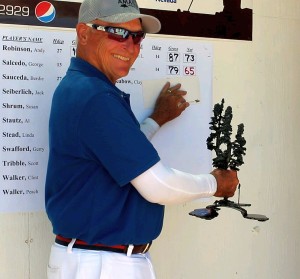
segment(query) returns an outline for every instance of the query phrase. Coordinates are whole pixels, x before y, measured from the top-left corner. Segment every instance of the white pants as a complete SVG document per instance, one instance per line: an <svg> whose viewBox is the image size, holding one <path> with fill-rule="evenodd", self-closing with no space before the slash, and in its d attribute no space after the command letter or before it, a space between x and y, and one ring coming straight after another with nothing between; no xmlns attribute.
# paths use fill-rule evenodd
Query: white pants
<svg viewBox="0 0 300 279"><path fill-rule="evenodd" d="M134 254L130 256L126 256L126 254L102 251L85 250L73 248L68 250L65 246L54 244L51 249L50 258L47 270L47 278L50 279L156 279L151 261L148 253L144 254Z"/></svg>

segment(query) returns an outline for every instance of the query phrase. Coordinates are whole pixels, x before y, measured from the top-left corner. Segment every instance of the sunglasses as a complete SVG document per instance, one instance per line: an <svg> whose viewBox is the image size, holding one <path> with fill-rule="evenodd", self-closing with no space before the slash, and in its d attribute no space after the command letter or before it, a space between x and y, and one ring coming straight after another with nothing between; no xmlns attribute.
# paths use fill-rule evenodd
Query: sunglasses
<svg viewBox="0 0 300 279"><path fill-rule="evenodd" d="M107 33L108 33L108 38L119 42L123 42L126 41L131 35L134 44L140 44L141 42L145 37L146 33L142 31L134 32L128 30L120 27L104 26L99 25L97 24L93 24L87 23L86 25L93 28L93 29L103 31Z"/></svg>

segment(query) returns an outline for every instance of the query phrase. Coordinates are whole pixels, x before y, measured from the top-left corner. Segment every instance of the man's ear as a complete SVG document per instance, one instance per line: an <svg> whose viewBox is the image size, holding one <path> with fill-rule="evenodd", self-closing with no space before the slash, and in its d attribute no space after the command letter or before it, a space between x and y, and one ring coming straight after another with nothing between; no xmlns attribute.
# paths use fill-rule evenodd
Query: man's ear
<svg viewBox="0 0 300 279"><path fill-rule="evenodd" d="M87 43L88 35L88 31L89 27L85 24L83 23L79 23L76 25L76 29L77 35L78 43L84 45Z"/></svg>

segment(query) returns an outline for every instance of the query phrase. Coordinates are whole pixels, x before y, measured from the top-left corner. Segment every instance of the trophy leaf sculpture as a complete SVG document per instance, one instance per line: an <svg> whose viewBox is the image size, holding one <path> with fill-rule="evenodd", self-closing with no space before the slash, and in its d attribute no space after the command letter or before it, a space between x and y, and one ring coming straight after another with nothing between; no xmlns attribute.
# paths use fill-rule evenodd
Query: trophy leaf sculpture
<svg viewBox="0 0 300 279"><path fill-rule="evenodd" d="M244 130L244 124L240 123L237 127L237 131L234 142L231 140L232 132L232 127L231 122L233 117L232 112L232 107L228 106L224 111L224 100L223 98L220 104L215 104L213 111L213 116L211 117L210 128L212 131L210 135L207 139L207 148L215 152L216 157L214 158L212 163L215 168L226 169L230 169L238 171L240 166L244 164L243 157L246 153L246 141L243 136ZM224 199L215 201L213 205L210 205L203 209L196 209L188 214L193 216L208 220L210 220L218 216L218 212L221 207L233 208L241 212L244 218L257 220L260 221L266 221L270 219L263 215L255 214L248 214L246 210L242 207L251 206L251 204L241 204L238 199L238 203L229 200L226 196ZM240 183L238 188L240 196Z"/></svg>
<svg viewBox="0 0 300 279"><path fill-rule="evenodd" d="M231 142L232 129L231 122L233 116L232 113L232 109L229 105L226 109L224 115L222 115L224 110L224 99L222 99L221 104L215 104L213 112L213 116L210 123L210 129L213 131L207 140L207 148L210 150L215 150L216 156L213 160L213 165L215 168L239 170L239 166L243 164L243 155L245 155L246 148L245 147L246 141L243 136L244 128L244 124L239 124L238 127L237 133L235 137L235 141Z"/></svg>

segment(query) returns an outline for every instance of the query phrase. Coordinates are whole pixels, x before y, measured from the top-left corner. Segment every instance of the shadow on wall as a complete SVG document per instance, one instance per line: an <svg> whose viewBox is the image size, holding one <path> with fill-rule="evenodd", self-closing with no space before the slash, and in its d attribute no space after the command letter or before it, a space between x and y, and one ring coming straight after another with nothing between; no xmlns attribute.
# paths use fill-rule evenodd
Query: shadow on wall
<svg viewBox="0 0 300 279"><path fill-rule="evenodd" d="M213 38L234 39L239 40L252 40L252 9L241 9L241 0L223 0L223 11L218 12L214 15L206 14L191 13L190 11L183 11L179 10L175 11L169 11L149 9L140 9L142 13L149 14L158 18L162 24L162 28L159 34L163 34L185 36L210 37Z"/></svg>

